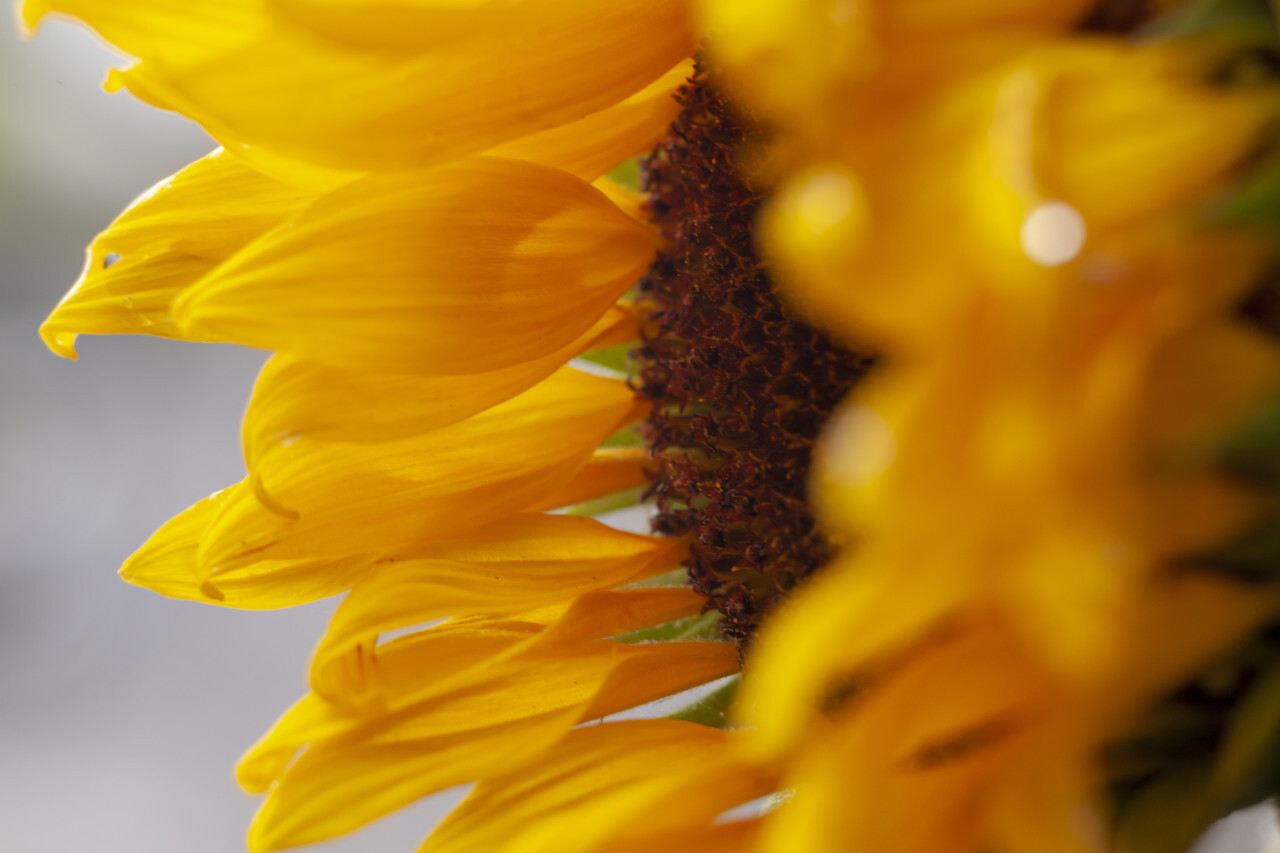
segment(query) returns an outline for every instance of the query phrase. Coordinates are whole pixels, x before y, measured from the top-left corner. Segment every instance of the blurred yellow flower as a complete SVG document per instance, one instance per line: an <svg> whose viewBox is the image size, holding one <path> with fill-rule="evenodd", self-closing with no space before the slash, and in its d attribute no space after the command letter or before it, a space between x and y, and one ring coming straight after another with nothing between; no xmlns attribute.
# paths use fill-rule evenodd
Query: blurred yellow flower
<svg viewBox="0 0 1280 853"><path fill-rule="evenodd" d="M244 418L245 479L174 517L124 565L123 577L165 595L248 609L280 608L346 592L311 663L310 690L240 762L240 785L267 796L248 837L255 852L335 838L437 790L472 782L475 790L424 843L423 851L856 851L1049 853L1182 851L1216 817L1276 793L1268 757L1280 744L1276 497L1280 483L1277 121L1280 99L1275 22L1265 3L989 0L238 0L202 6L163 0L28 0L19 8L31 29L48 13L77 17L135 60L107 84L199 121L223 147L142 195L91 245L83 274L40 331L53 351L74 358L77 334L121 332L243 344L271 351ZM605 718L733 676L668 719ZM651 499L653 536L629 533L588 516ZM640 193L615 168L640 156Z"/></svg>

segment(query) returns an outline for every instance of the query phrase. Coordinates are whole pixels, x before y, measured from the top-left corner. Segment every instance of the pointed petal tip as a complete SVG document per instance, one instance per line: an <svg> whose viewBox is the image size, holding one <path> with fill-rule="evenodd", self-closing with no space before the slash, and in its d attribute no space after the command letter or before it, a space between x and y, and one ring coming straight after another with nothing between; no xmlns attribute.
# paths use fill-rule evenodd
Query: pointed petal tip
<svg viewBox="0 0 1280 853"><path fill-rule="evenodd" d="M127 584L149 590L167 598L195 601L213 605L225 605L226 595L209 580L185 582L175 584L173 576L162 569L156 572L155 551L145 545L128 557L116 573Z"/></svg>
<svg viewBox="0 0 1280 853"><path fill-rule="evenodd" d="M125 74L128 69L116 69L114 68L109 70L107 75L103 83L103 90L109 93L117 93L126 87L126 81Z"/></svg>
<svg viewBox="0 0 1280 853"><path fill-rule="evenodd" d="M78 335L58 328L50 321L46 321L38 330L41 339L47 348L56 355L73 361L78 360L78 354L75 348L75 343Z"/></svg>
<svg viewBox="0 0 1280 853"><path fill-rule="evenodd" d="M44 16L51 11L47 4L41 0L27 0L16 4L14 10L20 36L24 39L30 39L34 37Z"/></svg>
<svg viewBox="0 0 1280 853"><path fill-rule="evenodd" d="M236 782L246 794L259 795L268 793L277 783L277 774L267 769L276 765L264 760L261 754L269 735L264 735L242 753L236 762L233 772ZM249 832L253 834L265 804L264 802L250 823Z"/></svg>

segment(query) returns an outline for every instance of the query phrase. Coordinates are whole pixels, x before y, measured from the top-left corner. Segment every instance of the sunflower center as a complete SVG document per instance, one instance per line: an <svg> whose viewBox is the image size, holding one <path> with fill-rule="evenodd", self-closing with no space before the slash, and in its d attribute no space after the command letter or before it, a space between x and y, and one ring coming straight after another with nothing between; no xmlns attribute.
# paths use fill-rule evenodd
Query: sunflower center
<svg viewBox="0 0 1280 853"><path fill-rule="evenodd" d="M760 260L754 255L752 227L762 196L744 181L741 159L759 141L760 131L733 110L700 69L679 93L683 109L653 153L641 165L651 216L671 243L638 286L652 329L635 355L639 364L639 390L654 403L643 431L655 461L649 490L657 505L653 530L670 535L692 535L689 581L722 614L721 633L745 648L764 615L829 557L830 548L817 529L805 492L814 440L831 411L869 367L870 358L843 349L797 319L779 302Z"/></svg>

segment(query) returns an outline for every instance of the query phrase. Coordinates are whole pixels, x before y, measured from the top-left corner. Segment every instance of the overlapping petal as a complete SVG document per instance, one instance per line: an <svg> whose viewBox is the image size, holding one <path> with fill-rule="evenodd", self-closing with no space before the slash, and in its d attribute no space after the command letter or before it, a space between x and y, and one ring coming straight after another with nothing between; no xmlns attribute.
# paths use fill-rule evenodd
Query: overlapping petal
<svg viewBox="0 0 1280 853"><path fill-rule="evenodd" d="M142 61L114 79L148 102L193 117L225 145L255 145L301 160L358 171L417 168L453 159L582 118L635 94L693 51L693 38L684 1L523 0L498 3L275 3L284 24L237 45L201 44L177 58L148 44L141 48ZM397 45L369 44L379 33L391 33ZM327 39L290 24L301 19L326 35Z"/></svg>
<svg viewBox="0 0 1280 853"><path fill-rule="evenodd" d="M254 491L233 493L208 529L199 562L215 585L226 574L243 571L262 561L359 553L390 554L411 543L443 539L536 503L548 493L570 481L604 438L641 414L626 383L563 368L537 386L507 402L446 428L382 443L326 443L303 437L263 458L253 477Z"/></svg>
<svg viewBox="0 0 1280 853"><path fill-rule="evenodd" d="M135 57L145 57L161 63L186 64L210 58L220 52L235 48L265 34L270 25L262 0L228 0L207 4L191 4L169 0L136 0L127 4L105 0L24 0L20 5L20 18L29 31L33 31L45 16L51 14L76 18L86 23L117 48Z"/></svg>
<svg viewBox="0 0 1280 853"><path fill-rule="evenodd" d="M646 469L651 463L645 448L627 447L611 448L602 448L594 452L585 464L567 484L552 491L542 499L530 507L531 510L549 510L570 507L632 489L638 489L648 483Z"/></svg>
<svg viewBox="0 0 1280 853"><path fill-rule="evenodd" d="M365 178L332 192L283 227L270 232L182 294L174 310L178 322L190 332L294 354L330 364L377 371L444 375L487 372L549 355L587 332L650 262L657 238L583 181L549 167L499 158L477 158L410 176Z"/></svg>
<svg viewBox="0 0 1280 853"><path fill-rule="evenodd" d="M575 121L497 146L485 153L490 155L530 160L555 167L591 181L625 160L650 148L666 129L680 109L674 91L694 73L692 59L681 62L644 89L619 103Z"/></svg>
<svg viewBox="0 0 1280 853"><path fill-rule="evenodd" d="M73 358L76 335L86 333L139 333L170 337L188 337L172 320L172 303L178 294L260 235L273 228L307 204L313 195L265 176L220 149L156 185L138 198L90 245L82 275L40 329L46 344L58 354Z"/></svg>
<svg viewBox="0 0 1280 853"><path fill-rule="evenodd" d="M535 766L481 783L420 848L421 853L475 853L498 848L526 853L557 850L577 851L613 849L610 840L626 844L630 840L661 838L664 831L691 829L733 806L772 791L770 774L739 764L732 758L734 734L673 720L635 720L576 729ZM754 826L737 830L753 834Z"/></svg>
<svg viewBox="0 0 1280 853"><path fill-rule="evenodd" d="M422 376L374 373L340 368L283 354L269 360L259 377L247 411L242 432L245 455L252 471L265 453L305 436L315 441L363 443L393 440L447 427L513 397L541 381L583 351L633 340L639 334L633 317L623 308L611 308L591 329L572 343L543 357L485 373L450 376Z"/></svg>
<svg viewBox="0 0 1280 853"><path fill-rule="evenodd" d="M169 597L246 609L273 609L294 606L344 592L369 570L377 556L369 554L350 553L327 557L259 561L230 577L220 578L217 587L208 582L208 573L199 569L198 554L210 525L224 507L252 491L248 484L240 483L203 500L171 519L125 562L119 573L125 580Z"/></svg>
<svg viewBox="0 0 1280 853"><path fill-rule="evenodd" d="M559 515L526 514L505 518L462 537L417 548L391 562L380 564L374 574L361 584L339 606L312 663L312 685L319 692L337 701L366 693L369 685L341 677L341 673L358 673L368 678L370 669L342 658L371 656L377 635L459 614L495 616L529 611L669 571L679 564L683 554L673 541L624 533L587 518Z"/></svg>
<svg viewBox="0 0 1280 853"><path fill-rule="evenodd" d="M1168 217L1178 208L1207 203L1230 172L1248 157L1280 104L1269 90L1224 93L1207 86L1177 55L1098 40L1044 47L979 77L940 90L921 106L884 125L882 137L850 142L838 163L814 163L779 193L765 222L764 241L794 299L814 320L845 336L870 336L906 353L943 343L977 299L996 298L1030 316L1041 316L1057 298L1072 298L1071 281L1111 281L1149 263L1142 256L1175 258L1186 235L1169 233ZM1025 252L1024 224L1042 204L1061 202L1083 219L1085 245L1059 263L1044 265ZM1130 124L1122 146L1109 141L1119 114Z"/></svg>
<svg viewBox="0 0 1280 853"><path fill-rule="evenodd" d="M631 646L593 639L603 633L619 633L696 610L701 603L687 590L638 590L608 594L582 607L549 611L541 628L479 620L448 623L392 642L379 652L379 669L382 704L374 711L352 712L308 696L285 717L245 759L240 776L257 790L269 779L277 780L251 832L251 849L268 850L343 833L437 789L493 776L530 761L589 714L610 713L729 674L738 667L733 647L722 643L686 643ZM654 675L638 686L633 680L610 678L618 669L650 658ZM289 764L292 753L306 742L307 750ZM441 642L450 644L449 655L441 657ZM365 771L350 775L353 765Z"/></svg>

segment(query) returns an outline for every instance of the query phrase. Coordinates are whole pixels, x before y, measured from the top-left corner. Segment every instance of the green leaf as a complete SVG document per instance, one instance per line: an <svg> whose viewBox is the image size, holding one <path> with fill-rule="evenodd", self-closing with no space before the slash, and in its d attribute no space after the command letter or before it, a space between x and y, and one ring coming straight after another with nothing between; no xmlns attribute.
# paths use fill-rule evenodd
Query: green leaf
<svg viewBox="0 0 1280 853"><path fill-rule="evenodd" d="M715 728L722 728L728 723L728 713L739 682L739 676L733 676L724 685L693 703L670 715L669 718L691 722Z"/></svg>

